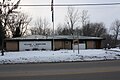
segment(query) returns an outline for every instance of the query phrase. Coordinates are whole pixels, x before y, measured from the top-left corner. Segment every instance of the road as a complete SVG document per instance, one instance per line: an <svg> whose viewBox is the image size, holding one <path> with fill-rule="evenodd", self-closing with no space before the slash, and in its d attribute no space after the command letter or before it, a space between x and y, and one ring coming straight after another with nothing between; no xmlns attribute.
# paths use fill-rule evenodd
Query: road
<svg viewBox="0 0 120 80"><path fill-rule="evenodd" d="M0 65L0 80L120 80L120 60L117 60L113 61L106 61L90 62L80 62L64 63L49 63L33 64L14 64Z"/></svg>

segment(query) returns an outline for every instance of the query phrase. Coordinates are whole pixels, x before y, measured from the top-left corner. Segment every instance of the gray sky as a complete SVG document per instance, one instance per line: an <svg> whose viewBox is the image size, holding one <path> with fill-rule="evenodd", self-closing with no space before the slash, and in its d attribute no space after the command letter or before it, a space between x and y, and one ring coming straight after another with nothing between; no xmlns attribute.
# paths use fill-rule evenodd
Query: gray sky
<svg viewBox="0 0 120 80"><path fill-rule="evenodd" d="M90 21L93 22L104 22L106 24L106 28L107 26L108 28L115 19L120 19L120 5L115 5L117 6L113 5L115 6L93 6L79 7L75 7L78 8L80 11L84 10L88 10L88 14L90 15ZM51 19L51 7L36 7L32 6L34 7L22 7L21 10L26 13L33 17L33 20L37 19L39 17L43 17L43 18L45 17L52 22ZM73 3L71 4L76 3L100 3L115 2L120 2L120 0L53 0L55 1L54 4L59 4L66 3L66 4ZM67 7L56 7L54 8L55 12L55 25L59 24L57 23L62 23L65 19L65 18ZM21 0L21 4L51 4L51 0Z"/></svg>

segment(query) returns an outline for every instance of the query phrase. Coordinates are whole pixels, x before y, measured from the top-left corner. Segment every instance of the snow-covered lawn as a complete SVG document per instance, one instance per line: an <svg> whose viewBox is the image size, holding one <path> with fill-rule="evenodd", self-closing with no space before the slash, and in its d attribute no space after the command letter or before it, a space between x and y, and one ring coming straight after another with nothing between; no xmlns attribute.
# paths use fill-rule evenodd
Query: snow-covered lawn
<svg viewBox="0 0 120 80"><path fill-rule="evenodd" d="M120 52L109 51L101 50L103 49L98 50L100 49L96 50L96 49L91 50L87 49L89 50L80 50L80 51L79 55L77 50L74 51L76 52L74 52L71 50L67 50L51 51L29 51L13 52L5 52L5 55L4 56L0 56L0 64L15 63L31 63L36 62L34 63L41 62L58 62L73 61L86 61L101 60L117 59L120 59ZM119 51L120 51L119 49L115 49Z"/></svg>

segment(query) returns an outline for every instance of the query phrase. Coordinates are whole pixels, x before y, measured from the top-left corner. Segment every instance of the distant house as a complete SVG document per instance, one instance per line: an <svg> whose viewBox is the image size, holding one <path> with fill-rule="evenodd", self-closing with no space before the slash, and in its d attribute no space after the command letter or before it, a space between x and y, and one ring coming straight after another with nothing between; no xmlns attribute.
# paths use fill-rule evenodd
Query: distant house
<svg viewBox="0 0 120 80"><path fill-rule="evenodd" d="M77 49L78 47L78 42L79 44L79 48L82 49L100 49L101 47L101 41L104 39L99 37L95 37L79 36L63 35L54 36L54 38L53 40L53 36L48 36L36 35L32 35L30 36L22 37L7 39L5 40L6 44L6 51L22 51L37 50L53 50L54 47L55 50L64 49L74 49L72 48ZM74 46L73 44L74 42Z"/></svg>

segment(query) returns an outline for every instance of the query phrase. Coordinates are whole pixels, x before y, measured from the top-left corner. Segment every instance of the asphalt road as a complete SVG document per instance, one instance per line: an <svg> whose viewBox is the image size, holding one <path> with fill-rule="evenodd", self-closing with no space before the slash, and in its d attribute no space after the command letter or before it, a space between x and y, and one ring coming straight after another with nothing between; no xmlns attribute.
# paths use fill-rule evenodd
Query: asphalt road
<svg viewBox="0 0 120 80"><path fill-rule="evenodd" d="M81 62L65 63L50 63L34 64L12 64L4 65L0 65L0 80L120 80L120 60L116 60L114 61L106 61L90 62Z"/></svg>

